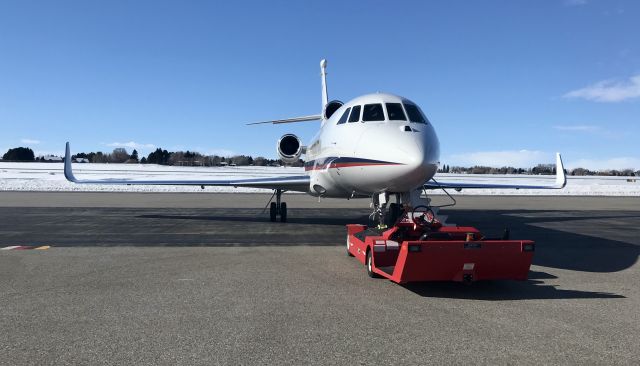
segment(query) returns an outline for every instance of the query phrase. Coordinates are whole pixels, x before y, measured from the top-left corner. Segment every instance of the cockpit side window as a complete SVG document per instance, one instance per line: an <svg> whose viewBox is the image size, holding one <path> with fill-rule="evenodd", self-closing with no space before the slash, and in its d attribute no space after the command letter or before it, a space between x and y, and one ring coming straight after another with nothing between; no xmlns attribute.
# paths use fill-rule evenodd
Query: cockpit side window
<svg viewBox="0 0 640 366"><path fill-rule="evenodd" d="M389 120L393 120L406 121L406 116L403 110L401 103L385 103Z"/></svg>
<svg viewBox="0 0 640 366"><path fill-rule="evenodd" d="M337 123L338 124L343 124L347 121L351 108L347 108Z"/></svg>
<svg viewBox="0 0 640 366"><path fill-rule="evenodd" d="M382 104L365 104L363 110L363 118L362 116L363 121L384 121L385 119Z"/></svg>
<svg viewBox="0 0 640 366"><path fill-rule="evenodd" d="M360 120L360 116L361 106L360 105L352 107L352 109L348 122L357 122Z"/></svg>
<svg viewBox="0 0 640 366"><path fill-rule="evenodd" d="M404 103L404 106L411 122L422 123L427 123L426 119L420 110L416 105L408 103Z"/></svg>

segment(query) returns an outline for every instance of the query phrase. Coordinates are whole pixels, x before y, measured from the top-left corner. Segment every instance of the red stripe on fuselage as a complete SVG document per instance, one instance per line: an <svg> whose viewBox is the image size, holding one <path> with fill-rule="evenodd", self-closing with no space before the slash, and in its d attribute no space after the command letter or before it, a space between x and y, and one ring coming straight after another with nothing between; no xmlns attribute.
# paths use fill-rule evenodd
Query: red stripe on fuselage
<svg viewBox="0 0 640 366"><path fill-rule="evenodd" d="M344 168L348 167L369 166L382 166L399 165L403 165L398 163L392 163L362 162L349 162L345 163L331 163L329 168ZM310 167L305 167L305 171L322 170L327 168L327 164L322 165L318 165Z"/></svg>

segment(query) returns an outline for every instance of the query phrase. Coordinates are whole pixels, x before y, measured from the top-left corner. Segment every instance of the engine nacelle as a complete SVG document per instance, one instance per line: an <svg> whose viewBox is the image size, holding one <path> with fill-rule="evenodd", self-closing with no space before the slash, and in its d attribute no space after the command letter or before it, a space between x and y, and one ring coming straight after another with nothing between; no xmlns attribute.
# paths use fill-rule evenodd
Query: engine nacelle
<svg viewBox="0 0 640 366"><path fill-rule="evenodd" d="M306 152L306 147L302 145L301 141L296 135L292 134L285 134L278 140L277 147L277 151L280 158L283 162L287 164L291 164L297 162L301 155Z"/></svg>
<svg viewBox="0 0 640 366"><path fill-rule="evenodd" d="M337 100L333 100L326 105L323 112L324 118L325 119L329 119L343 104L343 102Z"/></svg>

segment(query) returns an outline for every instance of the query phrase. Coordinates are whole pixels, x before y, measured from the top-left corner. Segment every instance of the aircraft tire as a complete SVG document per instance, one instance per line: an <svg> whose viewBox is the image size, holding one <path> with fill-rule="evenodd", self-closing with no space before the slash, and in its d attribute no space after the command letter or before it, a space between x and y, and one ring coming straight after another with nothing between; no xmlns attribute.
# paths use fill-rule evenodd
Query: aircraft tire
<svg viewBox="0 0 640 366"><path fill-rule="evenodd" d="M285 222L287 221L287 207L285 202L283 202L281 203L280 212L280 221L284 223Z"/></svg>
<svg viewBox="0 0 640 366"><path fill-rule="evenodd" d="M277 219L277 207L275 202L271 202L270 209L270 220L271 222L275 222Z"/></svg>

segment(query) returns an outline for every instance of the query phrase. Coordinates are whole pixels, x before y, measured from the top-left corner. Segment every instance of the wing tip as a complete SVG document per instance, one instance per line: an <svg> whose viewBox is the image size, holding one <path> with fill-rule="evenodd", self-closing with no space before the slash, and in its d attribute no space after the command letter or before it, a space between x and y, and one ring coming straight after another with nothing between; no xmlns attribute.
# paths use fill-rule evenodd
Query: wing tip
<svg viewBox="0 0 640 366"><path fill-rule="evenodd" d="M64 161L64 175L67 180L76 184L77 180L73 174L72 167L70 148L70 143L66 142L65 154Z"/></svg>
<svg viewBox="0 0 640 366"><path fill-rule="evenodd" d="M565 187L567 183L566 173L560 152L556 152L556 188L561 189Z"/></svg>

